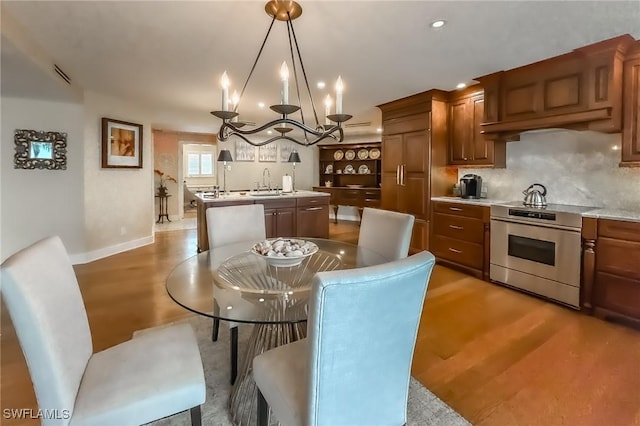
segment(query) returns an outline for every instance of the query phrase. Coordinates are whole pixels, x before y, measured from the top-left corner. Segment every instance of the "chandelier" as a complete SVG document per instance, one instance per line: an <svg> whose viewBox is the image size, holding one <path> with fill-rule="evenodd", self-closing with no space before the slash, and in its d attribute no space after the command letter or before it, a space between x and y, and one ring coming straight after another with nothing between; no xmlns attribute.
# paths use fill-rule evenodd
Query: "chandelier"
<svg viewBox="0 0 640 426"><path fill-rule="evenodd" d="M217 136L220 141L225 141L233 136L237 136L253 146L262 146L278 140L287 140L303 146L313 145L325 139L330 138L338 142L342 142L344 138L342 123L353 117L342 113L342 102L343 84L340 76L336 83L336 99L335 114L330 113L331 99L328 95L325 104L325 124L319 124L318 115L313 100L302 58L293 26L293 21L302 14L302 7L295 1L271 0L265 5L265 11L272 19L266 35L239 96L234 92L231 101L232 108L230 108L229 91L229 81L226 71L222 75L221 81L222 89L222 107L220 111L212 111L211 114L223 120ZM242 129L247 123L238 120L238 107L268 39L275 20L286 22L289 39L289 47L298 102L300 103L300 87L298 81L298 65L302 74L315 120L313 127L306 123L303 111L300 106L289 104L289 71L286 61L282 64L280 73L281 79L280 104L269 106L271 110L280 115L280 117L250 130ZM251 141L247 136L253 135L271 128L277 135L260 142ZM305 139L299 140L288 134L295 128L302 131ZM300 112L300 120L293 119L291 115Z"/></svg>

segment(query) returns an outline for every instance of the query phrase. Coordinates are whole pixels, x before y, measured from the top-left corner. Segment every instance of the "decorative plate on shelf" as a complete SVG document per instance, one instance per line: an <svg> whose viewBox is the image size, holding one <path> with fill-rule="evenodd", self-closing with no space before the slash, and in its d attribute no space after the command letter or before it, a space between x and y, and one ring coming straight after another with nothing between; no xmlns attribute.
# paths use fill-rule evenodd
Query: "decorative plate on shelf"
<svg viewBox="0 0 640 426"><path fill-rule="evenodd" d="M355 170L354 167L350 164L349 164L345 167L344 172L346 174L355 174Z"/></svg>
<svg viewBox="0 0 640 426"><path fill-rule="evenodd" d="M347 184L349 185L345 185L349 188L356 189L361 188L365 185L361 184Z"/></svg>
<svg viewBox="0 0 640 426"><path fill-rule="evenodd" d="M369 152L369 157L372 159L378 159L380 156L380 149L376 148L372 148Z"/></svg>
<svg viewBox="0 0 640 426"><path fill-rule="evenodd" d="M369 153L368 150L364 149L360 149L357 154L359 159L361 160L365 160L369 157Z"/></svg>
<svg viewBox="0 0 640 426"><path fill-rule="evenodd" d="M344 152L342 150L338 150L334 152L334 159L337 160L342 160L343 156L344 158Z"/></svg>
<svg viewBox="0 0 640 426"><path fill-rule="evenodd" d="M333 173L333 166L334 165L330 164L326 166L325 173L328 174Z"/></svg>
<svg viewBox="0 0 640 426"><path fill-rule="evenodd" d="M356 155L355 151L351 150L347 150L345 153L345 159L348 160L352 160L354 159Z"/></svg>
<svg viewBox="0 0 640 426"><path fill-rule="evenodd" d="M358 169L358 174L369 174L370 172L370 171L367 165L360 165Z"/></svg>

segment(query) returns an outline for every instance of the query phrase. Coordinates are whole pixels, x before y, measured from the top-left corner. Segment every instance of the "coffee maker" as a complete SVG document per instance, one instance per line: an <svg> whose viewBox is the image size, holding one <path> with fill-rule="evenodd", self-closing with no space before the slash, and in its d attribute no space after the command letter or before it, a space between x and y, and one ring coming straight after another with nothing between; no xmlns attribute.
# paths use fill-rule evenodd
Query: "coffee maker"
<svg viewBox="0 0 640 426"><path fill-rule="evenodd" d="M462 198L471 199L477 199L481 198L482 182L481 176L473 174L465 174L460 180L460 194Z"/></svg>

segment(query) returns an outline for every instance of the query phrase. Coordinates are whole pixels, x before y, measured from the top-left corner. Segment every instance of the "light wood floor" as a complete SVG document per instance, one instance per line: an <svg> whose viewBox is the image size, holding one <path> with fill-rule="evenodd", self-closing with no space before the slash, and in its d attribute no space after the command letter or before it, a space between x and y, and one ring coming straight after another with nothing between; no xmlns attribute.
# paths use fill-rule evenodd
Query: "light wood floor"
<svg viewBox="0 0 640 426"><path fill-rule="evenodd" d="M553 304L437 266L429 285L414 357L413 375L432 391L472 423L479 425L595 425L640 425L640 331L596 319L557 305ZM174 266L196 252L195 230L156 233L156 244L75 267L87 309L96 351L129 339L134 330L170 322L191 315L170 300L164 290L164 279ZM14 331L3 305L1 345L1 408L37 408L25 362L16 340ZM331 238L357 242L357 223L342 222L331 226ZM19 421L0 419L2 424L36 426L37 420Z"/></svg>

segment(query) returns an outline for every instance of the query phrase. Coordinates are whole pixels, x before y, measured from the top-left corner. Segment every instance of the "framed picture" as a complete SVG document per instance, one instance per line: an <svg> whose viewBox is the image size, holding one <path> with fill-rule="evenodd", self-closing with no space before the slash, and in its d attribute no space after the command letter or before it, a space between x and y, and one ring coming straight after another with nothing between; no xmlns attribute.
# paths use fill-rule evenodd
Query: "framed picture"
<svg viewBox="0 0 640 426"><path fill-rule="evenodd" d="M259 146L259 162L277 162L277 145L273 143L270 144Z"/></svg>
<svg viewBox="0 0 640 426"><path fill-rule="evenodd" d="M102 168L142 168L142 150L143 144L142 139L143 125L106 118L102 118Z"/></svg>
<svg viewBox="0 0 640 426"><path fill-rule="evenodd" d="M280 148L280 162L288 162L289 157L292 151L293 151L293 147L289 144L290 145L282 145Z"/></svg>
<svg viewBox="0 0 640 426"><path fill-rule="evenodd" d="M66 143L67 133L51 132L17 129L14 136L15 147L14 164L14 168L19 169L37 169L66 170Z"/></svg>
<svg viewBox="0 0 640 426"><path fill-rule="evenodd" d="M235 145L236 154L235 157L235 161L248 161L252 162L255 161L255 156L256 156L255 152L256 150L254 146L244 141L240 140L236 140Z"/></svg>

